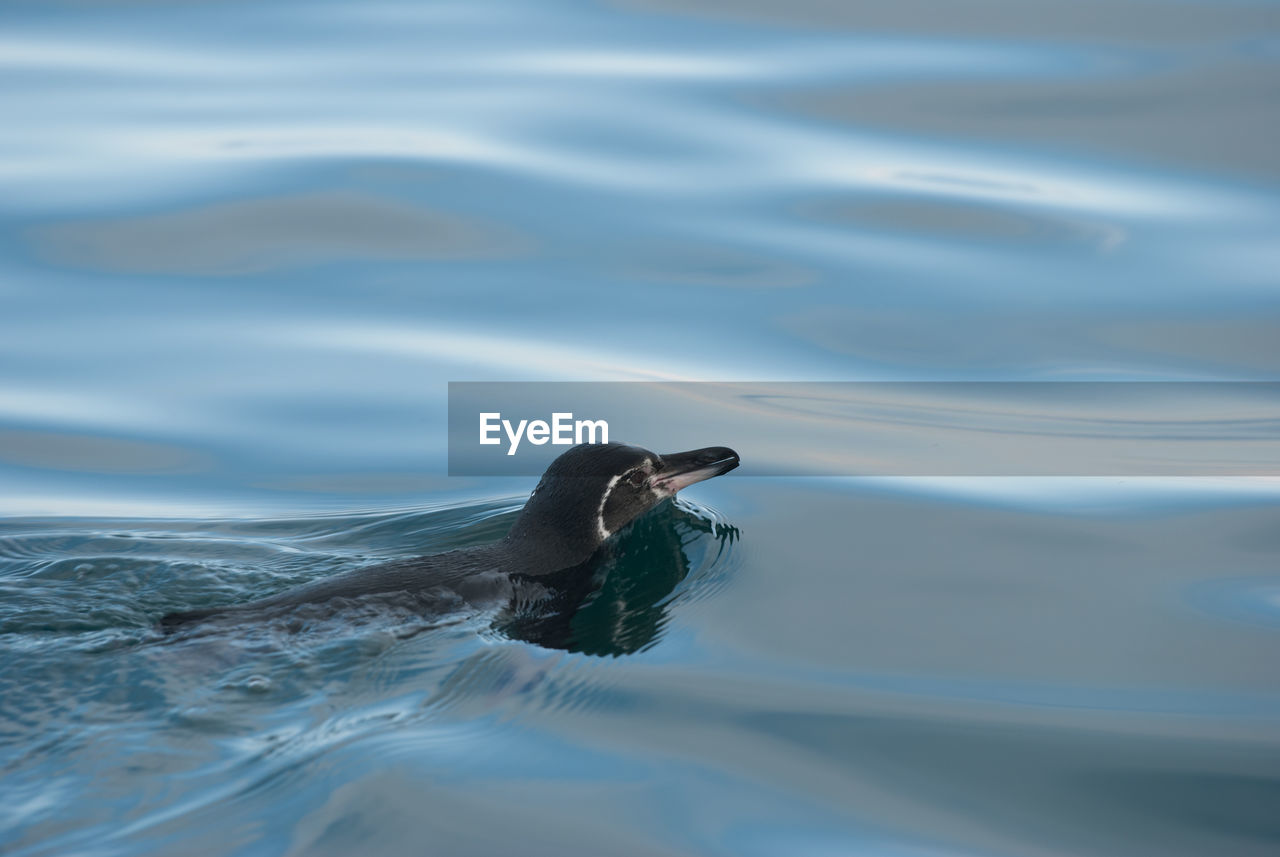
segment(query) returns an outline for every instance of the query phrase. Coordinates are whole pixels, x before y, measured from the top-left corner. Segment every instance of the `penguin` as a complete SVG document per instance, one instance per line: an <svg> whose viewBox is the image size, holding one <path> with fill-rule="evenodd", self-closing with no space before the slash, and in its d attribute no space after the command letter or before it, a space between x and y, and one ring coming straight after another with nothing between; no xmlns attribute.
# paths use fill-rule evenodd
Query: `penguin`
<svg viewBox="0 0 1280 857"><path fill-rule="evenodd" d="M348 572L245 604L175 612L164 615L158 623L166 634L205 620L255 621L282 615L306 606L340 608L357 601L382 601L410 605L415 612L441 615L470 607L479 609L564 590L559 581L584 579L580 571L615 533L686 486L730 472L741 463L737 452L724 446L663 455L635 446L614 443L577 445L556 458L545 472L505 538L493 544L391 562Z"/></svg>

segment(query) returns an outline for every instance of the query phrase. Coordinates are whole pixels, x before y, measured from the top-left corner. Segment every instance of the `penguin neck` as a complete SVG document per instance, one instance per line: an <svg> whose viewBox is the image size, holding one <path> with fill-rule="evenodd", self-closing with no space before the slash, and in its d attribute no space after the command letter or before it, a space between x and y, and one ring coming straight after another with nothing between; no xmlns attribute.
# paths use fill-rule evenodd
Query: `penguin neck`
<svg viewBox="0 0 1280 857"><path fill-rule="evenodd" d="M523 573L535 575L546 574L578 566L588 561L601 545L591 529L580 533L568 532L557 522L543 521L538 515L522 514L501 544Z"/></svg>

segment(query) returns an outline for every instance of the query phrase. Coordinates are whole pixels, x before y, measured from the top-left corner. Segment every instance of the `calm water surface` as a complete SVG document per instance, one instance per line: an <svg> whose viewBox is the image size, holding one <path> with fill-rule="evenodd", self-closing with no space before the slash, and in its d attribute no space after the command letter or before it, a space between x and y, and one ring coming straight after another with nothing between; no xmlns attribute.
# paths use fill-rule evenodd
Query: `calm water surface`
<svg viewBox="0 0 1280 857"><path fill-rule="evenodd" d="M8 2L0 14L0 815L0 851L13 855L498 853L624 855L1271 855L1280 845L1280 487L1273 479L763 479L744 470L695 487L622 533L566 638L539 644L497 615L365 615L161 637L153 625L164 612L252 599L355 566L499 539L534 481L445 476L445 383L462 380L1280 381L1280 9L1272 2L791 2L277 3ZM751 426L740 437L704 437L750 455Z"/></svg>

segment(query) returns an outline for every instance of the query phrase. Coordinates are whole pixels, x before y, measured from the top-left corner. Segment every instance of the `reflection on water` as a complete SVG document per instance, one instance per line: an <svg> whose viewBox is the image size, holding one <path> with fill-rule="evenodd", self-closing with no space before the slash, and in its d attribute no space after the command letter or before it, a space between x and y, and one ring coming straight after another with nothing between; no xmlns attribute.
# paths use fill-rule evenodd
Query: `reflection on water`
<svg viewBox="0 0 1280 857"><path fill-rule="evenodd" d="M351 259L407 259L466 258L510 255L519 245L518 239L494 229L372 196L330 193L216 204L189 211L91 222L65 222L35 230L31 238L55 264L126 273L230 276Z"/></svg>
<svg viewBox="0 0 1280 857"><path fill-rule="evenodd" d="M493 853L636 854L1272 855L1278 848L1276 481L1255 479L750 479L745 466L875 462L900 449L918 422L984 424L995 406L958 411L945 398L880 404L880 436L851 438L846 404L812 397L743 405L712 438L691 404L657 416L694 446L728 443L744 453L744 470L688 492L722 510L669 509L638 526L536 644L476 616L410 636L386 622L150 643L156 616L197 603L241 601L361 564L499 539L532 480L445 477L446 381L1275 381L1280 375L1276 8L1265 2L910 0L885 5L798 0L149 3L7 2L0 67L0 512L0 585L0 851L14 855L219 853ZM1214 401L1178 426L1211 460L1239 405ZM1034 431L1103 426L1107 408L1062 408ZM1133 455L1185 460L1131 436ZM795 439L817 419L834 427L818 442ZM991 433L993 455L1013 451L1007 434Z"/></svg>
<svg viewBox="0 0 1280 857"><path fill-rule="evenodd" d="M739 534L735 528L687 512L674 505L668 504L635 522L606 549L606 556L594 560L585 568L574 568L546 577L525 580L523 584L548 590L547 595L503 620L498 627L509 636L547 647L588 654L617 656L635 653L654 645L666 622L671 596L691 572L688 547L705 535L714 535L719 547L709 564L723 577L729 562L724 550ZM705 589L708 581L700 580L699 588Z"/></svg>
<svg viewBox="0 0 1280 857"><path fill-rule="evenodd" d="M164 445L217 464L203 472L109 478L5 458L0 507L17 514L170 508L187 512L346 507L360 484L360 503L412 504L440 466L443 383L463 379L769 379L1274 380L1277 371L1276 220L1265 69L1276 61L1259 8L1185 3L1155 16L1145 3L1089 4L1089 13L989 0L847 10L831 4L584 4L379 6L265 4L226 13L218 6L13 6L0 57L15 84L0 95L10 122L0 132L3 321L0 425L9 430Z"/></svg>

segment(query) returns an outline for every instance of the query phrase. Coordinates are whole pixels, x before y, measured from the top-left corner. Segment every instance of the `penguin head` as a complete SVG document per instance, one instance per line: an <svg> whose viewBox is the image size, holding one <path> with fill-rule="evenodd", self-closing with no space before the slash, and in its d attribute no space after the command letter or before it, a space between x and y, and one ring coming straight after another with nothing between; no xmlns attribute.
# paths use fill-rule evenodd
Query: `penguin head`
<svg viewBox="0 0 1280 857"><path fill-rule="evenodd" d="M518 543L521 551L530 552L535 563L556 570L584 562L605 540L644 513L688 485L726 473L739 465L739 455L728 447L714 447L663 455L638 447L617 443L578 445L559 456L545 472L508 536L508 543Z"/></svg>

